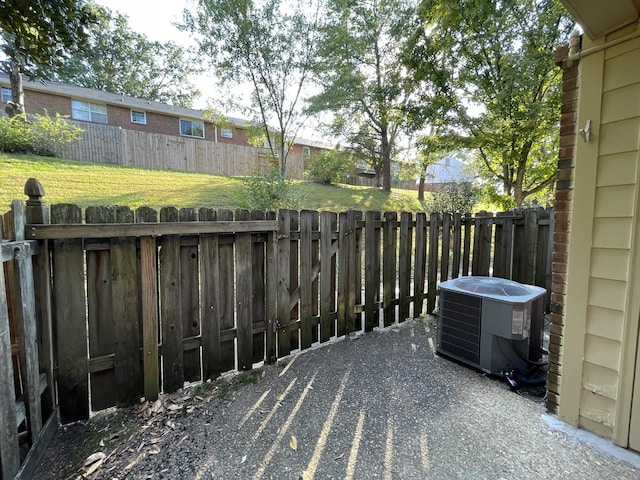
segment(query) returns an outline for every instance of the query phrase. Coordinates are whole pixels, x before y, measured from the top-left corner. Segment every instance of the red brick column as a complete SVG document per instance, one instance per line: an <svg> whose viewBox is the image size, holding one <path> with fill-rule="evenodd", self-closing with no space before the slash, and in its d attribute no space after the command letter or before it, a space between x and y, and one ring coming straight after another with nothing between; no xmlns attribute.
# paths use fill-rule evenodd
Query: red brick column
<svg viewBox="0 0 640 480"><path fill-rule="evenodd" d="M555 62L563 71L563 87L560 127L560 146L558 156L558 164L555 203L552 267L551 308L550 321L549 368L547 386L547 408L552 412L556 411L560 397L560 380L562 369L561 347L563 343L564 325L564 311L566 291L566 278L569 249L569 237L573 186L574 148L576 141L577 104L578 92L578 62L568 60L568 46L564 46L555 51Z"/></svg>

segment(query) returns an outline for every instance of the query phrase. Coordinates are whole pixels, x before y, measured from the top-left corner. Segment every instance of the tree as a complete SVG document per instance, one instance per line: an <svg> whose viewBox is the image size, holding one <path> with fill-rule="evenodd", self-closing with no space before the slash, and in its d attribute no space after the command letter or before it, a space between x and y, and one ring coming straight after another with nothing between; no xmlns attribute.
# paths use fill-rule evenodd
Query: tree
<svg viewBox="0 0 640 480"><path fill-rule="evenodd" d="M551 187L555 175L555 160L557 148L561 89L561 71L554 65L553 50L568 38L572 24L556 0L506 0L499 2L472 0L423 0L420 6L421 23L416 34L416 44L436 44L447 53L448 63L452 76L452 87L459 97L456 123L450 130L458 133L460 146L474 148L479 175L487 181L494 194L506 206L520 206L526 197ZM415 49L413 63L413 73L419 76L424 65L419 56L420 49Z"/></svg>
<svg viewBox="0 0 640 480"><path fill-rule="evenodd" d="M24 95L22 83L22 73L32 78L42 78L44 73L60 65L63 60L71 51L83 49L86 44L87 34L85 28L96 20L96 7L92 3L88 3L83 0L52 0L35 2L20 0L4 0L0 8L0 47L5 58L0 61L0 69L9 75L12 93L12 109L9 114L24 113Z"/></svg>
<svg viewBox="0 0 640 480"><path fill-rule="evenodd" d="M70 83L86 87L116 93L123 93L134 97L186 107L190 106L194 98L200 94L189 80L189 76L199 71L198 65L188 54L184 48L173 42L163 43L149 40L143 35L133 31L129 26L127 17L119 13L114 13L106 8L100 7L99 21L88 29L87 47L85 52L73 54L63 61L61 67L50 73L50 79Z"/></svg>
<svg viewBox="0 0 640 480"><path fill-rule="evenodd" d="M319 54L320 61L315 70L316 80L322 91L310 99L310 112L328 111L336 115L332 125L334 133L342 135L356 156L362 159L375 170L378 182L387 193L391 190L391 163L397 148L397 141L407 125L406 111L419 84L408 78L401 60L403 44L407 25L411 23L416 7L408 0L327 0L326 25L322 29Z"/></svg>
<svg viewBox="0 0 640 480"><path fill-rule="evenodd" d="M196 9L192 12L185 10L183 28L197 35L196 39L201 54L210 60L224 85L235 87L247 82L251 89L250 102L236 104L262 128L262 142L269 150L273 158L279 161L281 176L285 176L289 146L295 139L306 118L301 109L303 87L307 83L310 71L314 63L316 37L317 9L312 2L300 2L294 6L281 0L198 0Z"/></svg>

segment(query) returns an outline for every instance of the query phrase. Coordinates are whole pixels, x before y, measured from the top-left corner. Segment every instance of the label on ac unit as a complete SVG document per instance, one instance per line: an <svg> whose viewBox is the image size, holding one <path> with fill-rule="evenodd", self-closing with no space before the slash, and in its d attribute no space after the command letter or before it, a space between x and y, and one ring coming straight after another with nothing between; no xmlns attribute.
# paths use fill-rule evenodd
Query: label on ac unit
<svg viewBox="0 0 640 480"><path fill-rule="evenodd" d="M517 335L521 336L523 333L524 321L525 317L525 313L523 310L514 308L512 315L512 335Z"/></svg>

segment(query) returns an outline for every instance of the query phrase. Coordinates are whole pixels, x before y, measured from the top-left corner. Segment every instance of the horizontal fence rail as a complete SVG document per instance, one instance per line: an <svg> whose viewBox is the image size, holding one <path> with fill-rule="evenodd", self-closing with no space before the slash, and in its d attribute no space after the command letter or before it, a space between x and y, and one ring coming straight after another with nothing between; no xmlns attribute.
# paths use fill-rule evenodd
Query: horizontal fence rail
<svg viewBox="0 0 640 480"><path fill-rule="evenodd" d="M276 213L166 207L158 211L144 206L134 211L126 207L88 207L66 204L44 207L42 186L30 179L26 221L21 225L22 244L34 254L35 276L39 317L50 318L49 332L55 332L53 353L45 354L56 368L57 403L63 422L88 418L90 411L136 403L142 397L153 401L161 391L173 392L189 381L206 381L232 369L244 370L358 331L369 331L433 312L436 307L438 282L465 275L493 275L550 288L550 239L553 228L551 211L541 209L477 215L395 212L329 212L281 210ZM1 245L4 266L14 263L11 245ZM44 362L38 372L51 376L51 366ZM13 396L12 392L0 392L0 403ZM46 351L46 340L38 342L39 351ZM25 209L21 202L14 202L14 209Z"/></svg>

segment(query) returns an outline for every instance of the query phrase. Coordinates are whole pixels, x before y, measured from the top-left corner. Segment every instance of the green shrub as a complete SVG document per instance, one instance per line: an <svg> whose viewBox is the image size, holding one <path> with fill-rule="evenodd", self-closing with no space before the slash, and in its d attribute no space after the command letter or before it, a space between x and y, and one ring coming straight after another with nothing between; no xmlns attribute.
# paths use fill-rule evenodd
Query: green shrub
<svg viewBox="0 0 640 480"><path fill-rule="evenodd" d="M318 183L333 183L344 182L350 165L352 161L351 157L348 153L335 150L324 151L311 158L306 175L308 180Z"/></svg>
<svg viewBox="0 0 640 480"><path fill-rule="evenodd" d="M462 213L469 213L473 211L474 207L479 200L479 194L470 182L452 182L440 185L438 189L432 193L431 199L425 201L426 210L433 212Z"/></svg>
<svg viewBox="0 0 640 480"><path fill-rule="evenodd" d="M235 195L240 208L252 210L260 210L264 211L282 209L298 209L301 201L300 195L290 180L281 176L278 165L270 167L266 172L257 172L243 180L243 188Z"/></svg>
<svg viewBox="0 0 640 480"><path fill-rule="evenodd" d="M82 129L65 121L64 117L58 114L53 118L46 115L35 115L27 117L23 114L9 118L5 117L0 117L0 151L11 153L29 153L44 156L53 156L60 157L64 155L70 143L81 138Z"/></svg>

